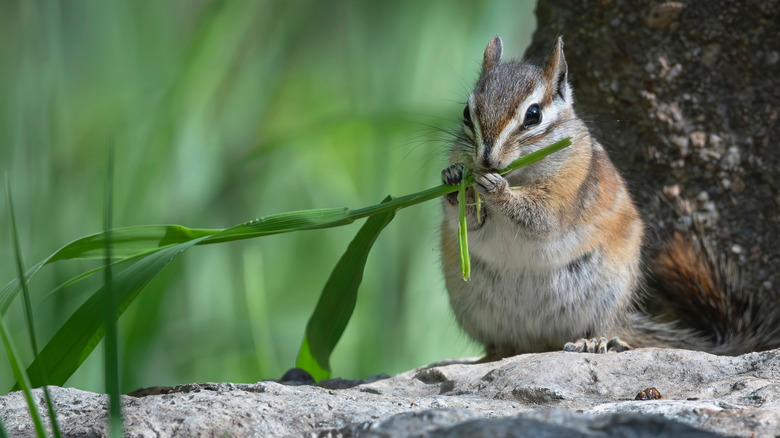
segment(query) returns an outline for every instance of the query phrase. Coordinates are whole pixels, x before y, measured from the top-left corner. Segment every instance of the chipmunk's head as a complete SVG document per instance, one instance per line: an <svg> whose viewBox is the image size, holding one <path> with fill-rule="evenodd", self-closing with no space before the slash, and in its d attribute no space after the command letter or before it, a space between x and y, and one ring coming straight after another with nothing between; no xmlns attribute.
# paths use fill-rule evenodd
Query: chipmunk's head
<svg viewBox="0 0 780 438"><path fill-rule="evenodd" d="M502 64L502 40L495 36L488 44L484 54L480 76L463 112L463 123L464 135L468 142L474 166L486 170L502 169L520 157L567 137L566 122L575 117L572 107L572 92L567 80L567 64L564 57L562 37L557 39L553 50L543 67L524 61L512 61Z"/></svg>

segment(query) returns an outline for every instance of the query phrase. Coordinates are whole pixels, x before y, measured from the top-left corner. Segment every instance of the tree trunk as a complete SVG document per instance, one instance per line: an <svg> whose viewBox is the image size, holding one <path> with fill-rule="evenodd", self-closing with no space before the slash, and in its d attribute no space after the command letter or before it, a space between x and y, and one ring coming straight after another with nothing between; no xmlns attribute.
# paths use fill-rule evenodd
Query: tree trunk
<svg viewBox="0 0 780 438"><path fill-rule="evenodd" d="M550 52L555 37L563 34L570 81L573 86L578 114L589 122L592 132L602 141L626 179L647 223L649 253L655 248L661 235L672 227L683 228L698 222L702 225L717 254L739 262L743 285L777 306L780 284L780 153L778 146L780 93L780 1L748 1L738 0L667 2L640 0L540 0L537 10L538 28L526 55L541 60Z"/></svg>

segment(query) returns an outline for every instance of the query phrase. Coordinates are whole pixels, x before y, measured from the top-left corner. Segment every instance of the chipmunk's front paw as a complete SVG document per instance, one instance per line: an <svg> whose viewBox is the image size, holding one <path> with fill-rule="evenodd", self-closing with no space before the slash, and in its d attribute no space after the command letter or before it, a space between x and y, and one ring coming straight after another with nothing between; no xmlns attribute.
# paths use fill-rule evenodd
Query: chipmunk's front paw
<svg viewBox="0 0 780 438"><path fill-rule="evenodd" d="M506 190L509 186L507 180L498 174L496 173L490 173L486 174L479 174L475 175L475 183L474 185L481 195L488 196Z"/></svg>
<svg viewBox="0 0 780 438"><path fill-rule="evenodd" d="M597 339L594 338L588 339L583 338L575 342L569 342L564 345L564 351L573 352L582 352L602 354L609 352L622 352L632 349L629 345L623 341L618 337L614 337L608 340L604 337Z"/></svg>
<svg viewBox="0 0 780 438"><path fill-rule="evenodd" d="M456 185L460 183L463 178L465 174L465 166L461 163L456 163L449 166L442 171L442 182L447 185Z"/></svg>

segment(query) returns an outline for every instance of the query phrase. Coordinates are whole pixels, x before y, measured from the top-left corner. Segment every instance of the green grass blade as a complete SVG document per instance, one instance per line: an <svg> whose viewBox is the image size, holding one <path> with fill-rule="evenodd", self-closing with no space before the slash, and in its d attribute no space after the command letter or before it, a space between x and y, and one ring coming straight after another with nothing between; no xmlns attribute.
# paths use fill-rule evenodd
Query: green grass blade
<svg viewBox="0 0 780 438"><path fill-rule="evenodd" d="M10 307L13 301L21 290L21 282L18 277L13 279L8 283L4 287L0 292L0 316L4 315ZM24 281L29 282L33 275L45 264L45 260L38 263L31 268L27 270L24 276Z"/></svg>
<svg viewBox="0 0 780 438"><path fill-rule="evenodd" d="M222 230L206 229L193 229L177 225L142 225L120 228L111 230L111 240L113 257L119 258L132 256L153 249L158 249L192 240L205 236L216 234ZM48 264L59 260L74 259L103 259L107 242L105 233L97 233L74 241L66 245L44 261Z"/></svg>
<svg viewBox="0 0 780 438"><path fill-rule="evenodd" d="M24 394L33 422L37 436L42 438L47 436L42 420L38 411L36 403L31 390L30 382L25 374L17 355L12 340L8 337L4 322L0 317L0 335L11 365L15 377Z"/></svg>
<svg viewBox="0 0 780 438"><path fill-rule="evenodd" d="M218 233L209 233L188 241L156 251L133 264L113 277L113 287L118 303L116 318L120 315L147 283L163 269L176 256L190 247L203 242L212 237L220 241L228 241L297 230L317 228L325 224L340 223L346 219L347 209L329 209L286 213L271 216L230 228ZM44 381L42 372L37 371L37 366L44 366L43 370L48 373L52 384L62 385L95 348L104 335L104 327L102 313L105 304L103 294L105 288L101 288L80 307L56 333L29 367L31 381L37 384ZM99 242L107 242L105 233L100 233ZM178 233L177 238L187 238L188 233ZM169 243L173 239L169 236L167 240L159 242ZM71 251L72 254L83 254L78 251ZM185 227L177 227L177 232L184 228ZM90 246L89 251L95 250Z"/></svg>
<svg viewBox="0 0 780 438"><path fill-rule="evenodd" d="M519 158L505 168L497 172L502 175L517 169L537 162L551 154L571 145L571 137L566 138L541 149Z"/></svg>
<svg viewBox="0 0 780 438"><path fill-rule="evenodd" d="M42 387L44 394L45 400L47 404L47 408L50 420L51 420L52 430L55 438L60 438L61 434L58 421L56 417L56 413L51 397L48 386L44 386Z"/></svg>
<svg viewBox="0 0 780 438"><path fill-rule="evenodd" d="M380 233L395 216L394 210L378 215L370 217L355 236L333 270L321 294L314 311L309 320L296 364L300 368L305 369L317 380L330 377L330 356L349 322L356 303L358 289L360 285L368 255L376 239ZM388 197L383 202L390 202L392 198Z"/></svg>
<svg viewBox="0 0 780 438"><path fill-rule="evenodd" d="M14 254L18 277L20 280L24 278L23 256L22 256L18 233L12 196L9 181L6 173L5 180L7 203L10 219L10 229ZM27 281L20 281L23 294L23 298L25 313L25 317L31 344L34 354L37 354L38 348L31 301Z"/></svg>
<svg viewBox="0 0 780 438"><path fill-rule="evenodd" d="M443 185L396 198L389 201L363 208L353 210L342 208L297 211L281 213L268 216L233 227L213 235L201 243L205 244L244 239L301 230L319 229L340 226L349 224L359 219L383 213L392 212L440 197L458 190L458 186ZM515 161L499 173L504 174L525 166L539 161L547 156L564 148L571 144L570 137L524 156ZM467 187L473 184L474 178L470 174L464 181Z"/></svg>
<svg viewBox="0 0 780 438"><path fill-rule="evenodd" d="M226 229L193 229L178 225L147 225L127 227L111 230L112 244L112 256L116 258L128 258L151 252L159 251L171 246L197 239L199 244L208 243L218 243L239 240L295 231L340 226L352 223L354 219L349 216L349 210L344 208L305 210L270 215ZM78 259L92 259L103 258L108 236L103 232L83 237L64 246L28 270L24 276L28 282L44 265L61 260ZM13 279L0 290L0 313L5 313L21 289L21 285L18 279ZM205 242L202 237L213 237Z"/></svg>
<svg viewBox="0 0 780 438"><path fill-rule="evenodd" d="M222 230L192 229L177 225L143 225L121 228L112 230L112 247L113 257L120 258L132 257L195 239L216 234ZM100 259L104 257L106 241L105 233L97 233L76 240L67 244L26 271L25 276L27 283L44 265L61 260L76 259ZM0 292L0 313L5 314L13 301L21 289L21 282L16 278L5 285Z"/></svg>
<svg viewBox="0 0 780 438"><path fill-rule="evenodd" d="M459 216L458 237L460 260L460 264L463 280L468 281L470 274L470 256L468 250L467 225L466 212L466 188L465 181L462 181L459 187L458 195L459 209Z"/></svg>
<svg viewBox="0 0 780 438"><path fill-rule="evenodd" d="M327 209L318 209L287 212L269 215L226 229L205 240L203 244L217 243L251 238L296 231L326 228L352 224L355 219L347 208L331 208Z"/></svg>
<svg viewBox="0 0 780 438"><path fill-rule="evenodd" d="M213 229L192 229L178 225L148 225L127 227L111 230L112 242L112 257L124 259L159 251L172 246L197 239L199 244L208 243L218 243L252 238L295 231L340 226L352 223L354 219L349 217L349 210L345 208L296 211L270 215L223 230ZM27 282L45 265L59 260L103 258L108 236L105 232L95 234L78 239L66 245L28 270L25 274ZM0 313L5 314L13 301L21 290L21 282L17 279L13 279L0 290ZM205 241L203 237L212 237Z"/></svg>
<svg viewBox="0 0 780 438"><path fill-rule="evenodd" d="M104 288L101 287L71 316L55 334L28 368L30 379L34 385L40 385L43 380L42 370L47 373L53 385L63 385L94 349L102 338L104 333ZM150 281L179 254L206 238L205 236L154 253L140 260L113 276L112 288L117 300L116 317L120 316L146 284Z"/></svg>
<svg viewBox="0 0 780 438"><path fill-rule="evenodd" d="M106 204L104 220L104 232L106 243L104 252L105 256L104 261L104 317L105 334L104 347L104 366L105 388L109 398L109 437L122 437L121 399L119 382L118 335L116 308L117 304L113 289L112 264L112 240L113 206L113 164L114 145L110 143L108 153L108 166L106 190Z"/></svg>
<svg viewBox="0 0 780 438"><path fill-rule="evenodd" d="M217 233L208 232L200 237L154 252L138 261L113 277L114 293L118 299L117 318L150 280L155 276L176 256L190 247L203 242L212 236L220 241L228 241L297 230L317 228L325 224L340 223L346 219L347 209L329 209L286 213L271 216L239 225ZM36 371L38 366L45 366L44 371L48 372L51 384L62 385L95 348L104 334L102 311L105 304L103 296L103 287L78 309L58 331L29 367L31 381L38 384L44 380L42 373ZM152 244L167 244L175 238L182 239L189 237L186 228L177 226L176 230L185 232L158 242L151 238ZM92 240L107 243L106 233L101 233L99 239ZM83 252L71 250L71 254L83 255ZM88 251L95 250L90 245Z"/></svg>
<svg viewBox="0 0 780 438"><path fill-rule="evenodd" d="M30 294L27 283L24 279L24 266L16 221L15 213L10 185L7 173L5 175L5 181L8 209L10 217L10 227L18 278L21 284L23 293L26 321L33 354L37 356L39 351L38 349L37 338ZM45 385L43 388L45 399L55 438L59 438L61 436L52 400L48 389Z"/></svg>
<svg viewBox="0 0 780 438"><path fill-rule="evenodd" d="M0 419L0 438L6 438L10 437L9 433L7 431L1 418Z"/></svg>
<svg viewBox="0 0 780 438"><path fill-rule="evenodd" d="M107 267L102 265L79 274L60 284L49 292L41 301L46 301L62 291L66 288L82 281L102 271ZM141 254L113 261L110 265L114 268L123 268L155 252L159 251L159 249L155 249Z"/></svg>

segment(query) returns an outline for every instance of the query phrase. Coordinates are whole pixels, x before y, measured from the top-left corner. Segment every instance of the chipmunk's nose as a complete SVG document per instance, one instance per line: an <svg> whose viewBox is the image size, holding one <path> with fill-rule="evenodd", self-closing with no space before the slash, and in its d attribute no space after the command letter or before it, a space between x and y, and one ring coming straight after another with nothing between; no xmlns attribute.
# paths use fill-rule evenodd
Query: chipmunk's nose
<svg viewBox="0 0 780 438"><path fill-rule="evenodd" d="M494 140L485 140L484 143L485 147L481 159L481 165L486 169L490 170L494 169L495 164L492 159L491 155L494 144Z"/></svg>

